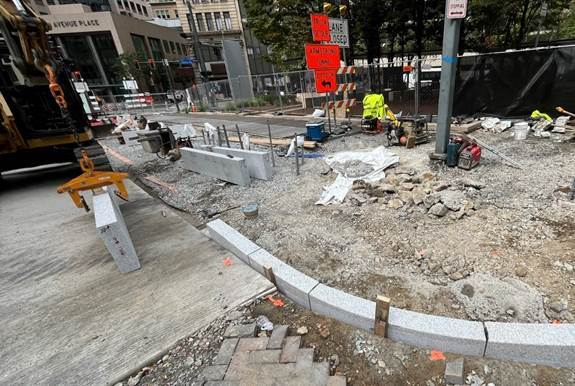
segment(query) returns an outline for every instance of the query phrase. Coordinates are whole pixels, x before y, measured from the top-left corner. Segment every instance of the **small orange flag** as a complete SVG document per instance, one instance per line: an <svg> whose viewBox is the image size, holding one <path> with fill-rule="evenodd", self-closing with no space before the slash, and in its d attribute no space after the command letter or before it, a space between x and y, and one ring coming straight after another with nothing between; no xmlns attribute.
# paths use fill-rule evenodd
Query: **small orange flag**
<svg viewBox="0 0 575 386"><path fill-rule="evenodd" d="M446 360L446 358L443 352L436 350L431 350L430 359L431 361L435 361Z"/></svg>
<svg viewBox="0 0 575 386"><path fill-rule="evenodd" d="M284 306L284 302L280 299L277 299L275 298L271 295L267 296L266 299L272 303L275 306L279 308L280 308Z"/></svg>
<svg viewBox="0 0 575 386"><path fill-rule="evenodd" d="M231 266L233 263L232 259L228 257L224 259L223 262L225 266Z"/></svg>

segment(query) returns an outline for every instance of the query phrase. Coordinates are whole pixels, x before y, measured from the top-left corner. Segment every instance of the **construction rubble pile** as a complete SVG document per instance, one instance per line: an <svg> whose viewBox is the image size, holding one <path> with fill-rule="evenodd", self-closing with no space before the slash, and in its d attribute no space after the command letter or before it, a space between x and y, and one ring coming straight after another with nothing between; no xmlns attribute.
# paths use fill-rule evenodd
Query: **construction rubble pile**
<svg viewBox="0 0 575 386"><path fill-rule="evenodd" d="M434 217L443 217L447 215L456 220L473 213L474 205L472 201L468 199L462 189L479 190L484 187L483 183L467 179L459 181L459 185L454 185L438 179L436 173L429 170L418 175L414 169L398 168L395 173L390 175L382 182L372 184L361 180L355 181L352 189L351 202L356 205L362 205L366 203L374 203L378 202L386 204L389 208L398 210L400 209L409 213L416 211L429 214Z"/></svg>

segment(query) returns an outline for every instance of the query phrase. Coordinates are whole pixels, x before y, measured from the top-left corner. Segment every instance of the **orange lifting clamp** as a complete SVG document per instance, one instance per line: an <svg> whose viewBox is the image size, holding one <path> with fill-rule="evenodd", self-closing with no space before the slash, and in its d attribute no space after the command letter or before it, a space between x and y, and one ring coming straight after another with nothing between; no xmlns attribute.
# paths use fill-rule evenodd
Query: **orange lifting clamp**
<svg viewBox="0 0 575 386"><path fill-rule="evenodd" d="M87 212L90 210L83 196L79 195L79 191L92 190L115 184L117 188L116 194L122 199L127 200L128 193L123 180L128 177L128 173L116 172L111 172L95 171L94 163L88 156L87 152L82 149L82 159L80 159L80 166L84 173L77 177L58 187L57 192L62 193L68 192L74 203L79 208L84 208Z"/></svg>

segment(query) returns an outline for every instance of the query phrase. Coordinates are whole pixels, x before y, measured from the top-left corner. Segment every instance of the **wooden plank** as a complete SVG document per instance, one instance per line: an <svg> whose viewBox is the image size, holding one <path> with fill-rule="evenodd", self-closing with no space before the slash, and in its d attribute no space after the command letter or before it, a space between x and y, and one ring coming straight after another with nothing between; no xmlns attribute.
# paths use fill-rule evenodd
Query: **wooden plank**
<svg viewBox="0 0 575 386"><path fill-rule="evenodd" d="M374 332L376 335L385 337L387 334L387 324L389 316L390 302L390 298L380 295L378 295L376 299L376 308L375 317Z"/></svg>

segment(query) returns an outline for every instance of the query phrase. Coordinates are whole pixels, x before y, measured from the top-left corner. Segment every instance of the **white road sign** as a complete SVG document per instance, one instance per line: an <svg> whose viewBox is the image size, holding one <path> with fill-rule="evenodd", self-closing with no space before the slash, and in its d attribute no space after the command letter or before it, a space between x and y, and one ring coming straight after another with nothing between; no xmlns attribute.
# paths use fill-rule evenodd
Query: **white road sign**
<svg viewBox="0 0 575 386"><path fill-rule="evenodd" d="M466 17L467 5L467 0L447 0L447 19L460 19Z"/></svg>
<svg viewBox="0 0 575 386"><path fill-rule="evenodd" d="M329 18L329 23L330 33L331 37L330 44L335 44L341 47L349 48L349 40L348 23L347 19Z"/></svg>

